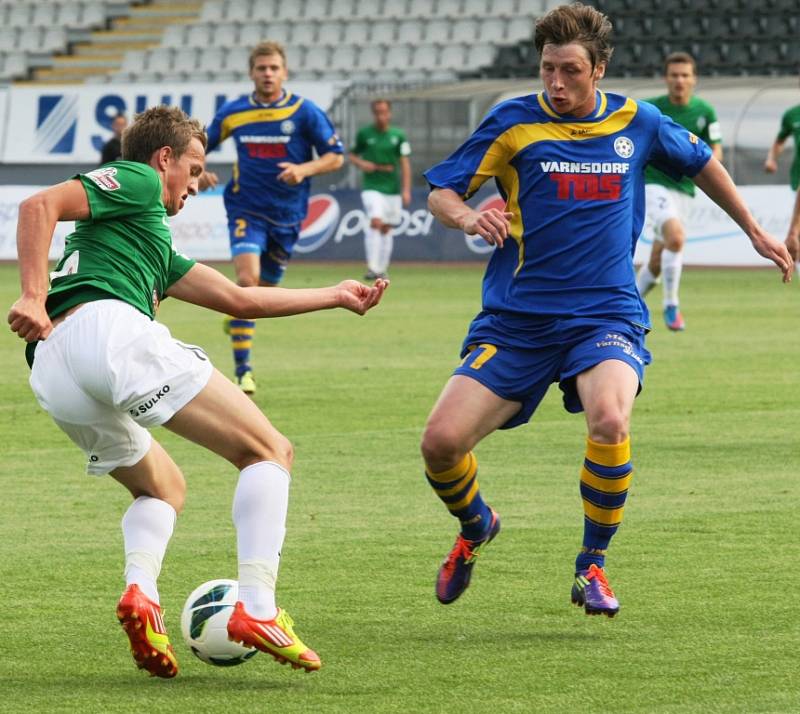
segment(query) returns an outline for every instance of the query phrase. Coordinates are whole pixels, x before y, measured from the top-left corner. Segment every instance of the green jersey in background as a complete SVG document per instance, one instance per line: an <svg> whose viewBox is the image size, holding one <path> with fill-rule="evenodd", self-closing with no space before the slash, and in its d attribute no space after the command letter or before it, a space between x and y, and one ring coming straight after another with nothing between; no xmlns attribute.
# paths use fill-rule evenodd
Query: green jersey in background
<svg viewBox="0 0 800 714"><path fill-rule="evenodd" d="M46 303L48 314L53 317L80 303L104 299L120 299L152 318L159 303L169 286L178 280L194 265L193 261L175 252L163 201L161 179L151 166L137 162L117 161L76 177L80 180L87 194L90 210L90 219L76 221L74 232L67 236L64 254L51 275L51 284Z"/></svg>
<svg viewBox="0 0 800 714"><path fill-rule="evenodd" d="M663 113L704 141L710 146L721 143L722 139L720 126L714 109L708 102L693 96L686 105L676 105L670 101L667 95L644 100L654 105ZM679 181L674 180L664 173L649 164L645 172L645 183L654 183L666 186L667 188L685 193L691 196L695 196L695 184L690 178L684 177Z"/></svg>
<svg viewBox="0 0 800 714"><path fill-rule="evenodd" d="M393 172L377 171L363 174L362 190L373 190L388 194L401 194L401 179L399 165L400 157L409 156L411 152L410 146L404 133L401 129L389 126L386 131L379 131L373 124L361 128L357 134L355 144L350 152L363 159L377 164L394 165Z"/></svg>
<svg viewBox="0 0 800 714"><path fill-rule="evenodd" d="M783 141L792 134L795 147L795 153L793 162L790 171L791 190L797 190L800 185L800 104L788 110L782 115L781 126L777 137L778 141Z"/></svg>

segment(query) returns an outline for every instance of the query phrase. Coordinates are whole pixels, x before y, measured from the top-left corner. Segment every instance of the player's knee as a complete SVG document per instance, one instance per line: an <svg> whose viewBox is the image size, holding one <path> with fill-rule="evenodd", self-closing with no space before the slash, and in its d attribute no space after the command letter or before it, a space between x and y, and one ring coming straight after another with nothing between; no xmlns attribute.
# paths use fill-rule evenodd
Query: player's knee
<svg viewBox="0 0 800 714"><path fill-rule="evenodd" d="M383 225L382 220L379 218L375 217L370 220L370 227L374 229L381 229Z"/></svg>
<svg viewBox="0 0 800 714"><path fill-rule="evenodd" d="M237 284L241 287L253 287L258 286L259 282L259 276L256 274L252 274L243 272L237 274Z"/></svg>
<svg viewBox="0 0 800 714"><path fill-rule="evenodd" d="M683 226L678 220L674 219L669 221L664 225L663 232L663 236L664 248L673 252L677 252L683 249L685 242L685 231Z"/></svg>
<svg viewBox="0 0 800 714"><path fill-rule="evenodd" d="M427 425L424 432L420 447L422 455L426 465L436 471L442 471L458 463L464 454L464 449L452 429L448 429L446 425L434 422Z"/></svg>
<svg viewBox="0 0 800 714"><path fill-rule="evenodd" d="M589 425L589 435L592 440L601 443L613 444L622 442L628 437L629 429L629 418L620 410L614 407L610 406L600 410L592 419Z"/></svg>
<svg viewBox="0 0 800 714"><path fill-rule="evenodd" d="M271 435L258 438L241 450L237 457L233 461L234 465L241 470L253 464L265 461L273 461L291 471L294 455L293 446L290 440L281 434L276 435Z"/></svg>

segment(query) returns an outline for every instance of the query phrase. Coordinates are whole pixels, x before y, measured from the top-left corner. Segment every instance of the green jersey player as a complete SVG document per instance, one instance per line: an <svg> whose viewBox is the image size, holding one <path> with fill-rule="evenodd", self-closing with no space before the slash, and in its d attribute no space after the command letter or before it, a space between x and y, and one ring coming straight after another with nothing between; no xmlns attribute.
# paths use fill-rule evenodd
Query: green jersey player
<svg viewBox="0 0 800 714"><path fill-rule="evenodd" d="M291 618L274 604L274 588L285 527L292 446L242 391L213 368L203 349L174 340L166 328L154 320L160 300L169 296L225 313L247 317L283 316L339 306L363 314L378 302L387 283L379 281L371 288L351 280L330 288L299 290L238 286L217 272L174 251L167 217L178 213L189 195L195 195L204 165L206 137L199 123L176 108L156 107L141 114L122 137L123 159L37 193L20 205L17 238L22 294L8 313L10 328L29 343L30 382L36 398L63 431L87 454L89 475L109 474L129 490L134 500L122 519L126 588L116 608L138 666L161 678L177 674L177 663L163 623L156 583L176 518L184 503L185 480L177 465L147 430L158 424L227 458L240 472L232 509L238 542L240 597L228 626L229 637L308 671L320 668L320 658L294 634ZM48 250L58 220L77 221L48 289Z"/></svg>
<svg viewBox="0 0 800 714"><path fill-rule="evenodd" d="M795 146L795 153L790 172L790 183L792 190L796 191L800 185L800 134L800 104L787 110L782 117L780 130L771 148L765 161L764 168L767 173L773 173L777 171L777 159L784 147L787 138L791 135ZM800 191L796 198L786 242L788 248L795 262L795 270L800 277Z"/></svg>
<svg viewBox="0 0 800 714"><path fill-rule="evenodd" d="M363 172L362 189L362 200L365 212L371 222L365 233L365 250L368 270L365 278L386 277L393 247L392 229L400 222L402 207L411 205L411 185L410 146L403 131L391 125L391 103L383 98L372 101L371 107L375 121L372 125L362 127L357 134L355 144L349 155L350 161Z"/></svg>
<svg viewBox="0 0 800 714"><path fill-rule="evenodd" d="M645 232L650 234L653 244L649 261L642 266L637 277L637 285L643 297L651 290L663 272L663 313L665 324L671 331L685 330L685 322L679 307L679 289L683 258L682 254L686 236L685 223L695 190L694 182L687 178L676 181L651 165L646 168L646 217ZM718 161L722 161L722 137L715 109L707 102L692 95L697 81L695 60L686 52L674 52L665 59L665 78L668 94L647 100L676 122L707 143Z"/></svg>

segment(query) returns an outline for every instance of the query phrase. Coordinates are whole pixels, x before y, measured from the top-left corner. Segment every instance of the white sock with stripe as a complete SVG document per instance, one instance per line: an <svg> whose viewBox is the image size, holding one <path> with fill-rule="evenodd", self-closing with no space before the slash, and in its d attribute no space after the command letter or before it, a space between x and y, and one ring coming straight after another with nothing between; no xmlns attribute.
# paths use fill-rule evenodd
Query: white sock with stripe
<svg viewBox="0 0 800 714"><path fill-rule="evenodd" d="M663 304L665 308L670 305L679 306L679 301L678 293L682 270L682 251L672 251L665 248L662 253L663 296Z"/></svg>
<svg viewBox="0 0 800 714"><path fill-rule="evenodd" d="M374 273L380 273L381 269L382 241L383 237L379 230L368 226L365 232L365 251L368 270Z"/></svg>
<svg viewBox="0 0 800 714"><path fill-rule="evenodd" d="M289 472L275 462L261 462L250 465L241 471L233 502L233 519L237 532L239 575L239 597L249 615L258 619L272 619L277 613L275 598L275 586L279 565L280 553L284 540L290 478Z"/></svg>
<svg viewBox="0 0 800 714"><path fill-rule="evenodd" d="M390 232L381 235L380 257L379 264L380 268L377 272L382 274L387 273L390 262L393 249L393 234Z"/></svg>
<svg viewBox="0 0 800 714"><path fill-rule="evenodd" d="M172 506L165 501L147 496L142 496L135 499L122 518L122 525L125 553L125 574L126 586L136 583L143 593L155 602L159 603L157 581L166 549L173 532L177 514Z"/></svg>

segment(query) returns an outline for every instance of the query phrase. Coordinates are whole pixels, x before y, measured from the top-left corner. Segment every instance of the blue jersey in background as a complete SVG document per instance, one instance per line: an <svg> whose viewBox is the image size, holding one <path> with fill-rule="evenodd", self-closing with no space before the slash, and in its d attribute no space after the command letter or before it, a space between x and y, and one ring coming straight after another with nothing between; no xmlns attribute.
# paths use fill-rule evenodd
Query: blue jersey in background
<svg viewBox="0 0 800 714"><path fill-rule="evenodd" d="M454 154L424 174L433 188L448 188L468 199L488 178L493 178L512 215L511 237L502 249L495 250L485 273L483 285L483 310L537 318L618 318L649 328L649 315L636 287L633 254L644 220L644 167L650 162L672 177L695 176L712 156L708 145L648 104L598 90L594 115L580 119L556 113L543 93L512 99L495 106L474 133Z"/></svg>
<svg viewBox="0 0 800 714"><path fill-rule="evenodd" d="M228 102L221 107L208 129L208 152L232 135L236 144L237 160L232 178L223 192L227 213L251 213L281 224L299 224L306 216L310 184L309 178L294 187L276 179L281 170L277 164L284 162L299 164L313 159L313 149L320 156L328 152L343 153L343 146L326 114L311 101L285 91L279 100L269 104L262 104L251 95Z"/></svg>

